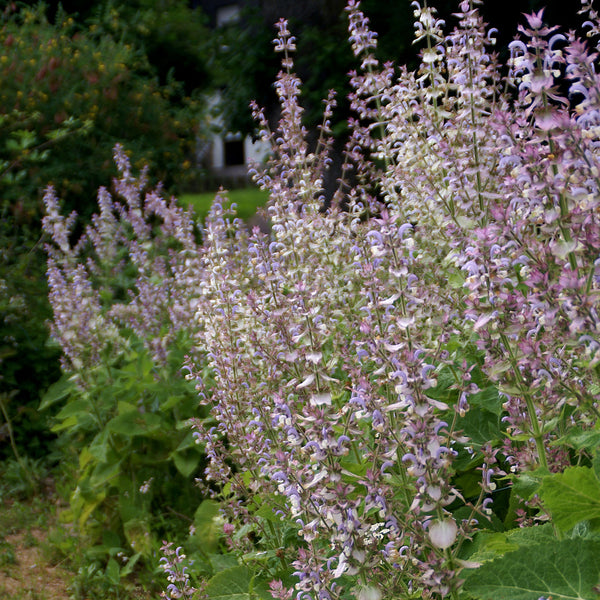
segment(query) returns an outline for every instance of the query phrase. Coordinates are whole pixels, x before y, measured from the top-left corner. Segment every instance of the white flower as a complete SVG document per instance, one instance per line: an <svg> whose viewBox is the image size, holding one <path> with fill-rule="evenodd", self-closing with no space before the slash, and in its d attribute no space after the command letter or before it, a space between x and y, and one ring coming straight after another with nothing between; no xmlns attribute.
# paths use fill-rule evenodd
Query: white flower
<svg viewBox="0 0 600 600"><path fill-rule="evenodd" d="M449 548L456 540L458 528L454 520L452 519L446 519L444 520L439 520L434 522L429 526L428 535L431 542L435 547L442 549Z"/></svg>

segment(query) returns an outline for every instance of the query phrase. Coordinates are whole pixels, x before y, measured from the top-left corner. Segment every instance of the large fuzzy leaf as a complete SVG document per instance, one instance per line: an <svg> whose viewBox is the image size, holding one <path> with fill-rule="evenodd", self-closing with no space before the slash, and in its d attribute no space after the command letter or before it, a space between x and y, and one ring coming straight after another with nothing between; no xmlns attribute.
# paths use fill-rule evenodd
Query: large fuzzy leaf
<svg viewBox="0 0 600 600"><path fill-rule="evenodd" d="M247 567L241 566L237 566L225 570L218 573L210 579L205 589L206 595L212 600L250 600L250 595L249 591L252 578L251 572Z"/></svg>
<svg viewBox="0 0 600 600"><path fill-rule="evenodd" d="M600 541L580 539L561 540L551 544L537 544L533 546L527 546L484 564L480 567L468 572L464 588L467 593L480 600L537 600L541 597L550 597L554 600L593 600L600 597L594 590L600 579Z"/></svg>
<svg viewBox="0 0 600 600"><path fill-rule="evenodd" d="M569 530L581 521L588 521L593 525L598 525L600 518L600 482L592 469L585 467L570 467L563 472L544 477L539 493L541 499L545 507L551 512L553 522L558 529L564 532Z"/></svg>

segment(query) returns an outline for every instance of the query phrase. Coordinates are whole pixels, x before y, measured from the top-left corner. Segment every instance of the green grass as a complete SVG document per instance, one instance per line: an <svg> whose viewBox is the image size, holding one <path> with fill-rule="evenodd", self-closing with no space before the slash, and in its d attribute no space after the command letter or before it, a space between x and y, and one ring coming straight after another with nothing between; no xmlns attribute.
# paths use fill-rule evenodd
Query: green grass
<svg viewBox="0 0 600 600"><path fill-rule="evenodd" d="M257 209L265 204L268 198L268 193L256 187L250 187L242 189L234 190L225 193L230 202L237 204L237 216L243 219L247 220L255 214ZM203 220L208 213L217 192L208 193L190 194L183 194L179 197L180 205L186 208L191 205L198 216Z"/></svg>
<svg viewBox="0 0 600 600"><path fill-rule="evenodd" d="M47 499L41 495L27 500L18 500L4 501L0 513L0 541L23 530L28 531L33 528L47 528L50 515L47 503Z"/></svg>

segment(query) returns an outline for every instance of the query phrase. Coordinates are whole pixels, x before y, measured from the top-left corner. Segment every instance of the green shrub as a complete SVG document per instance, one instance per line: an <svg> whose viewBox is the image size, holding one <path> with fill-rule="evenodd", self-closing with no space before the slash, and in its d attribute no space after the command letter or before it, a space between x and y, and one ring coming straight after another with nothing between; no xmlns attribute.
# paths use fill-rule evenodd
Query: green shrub
<svg viewBox="0 0 600 600"><path fill-rule="evenodd" d="M166 364L158 368L139 339L132 336L127 350L82 373L66 375L51 387L41 406L43 410L55 403L61 404L53 429L59 436L59 444L71 472L70 507L63 519L74 522L88 549L83 551L91 564L97 561L105 564L118 553L128 556L130 568L121 572L122 577L128 575L141 557L151 561L166 533L182 538L179 516L186 515L191 519L198 500L190 482L192 475L201 473L203 455L185 421L196 414L197 400L193 385L178 374L187 344L183 338L177 340Z"/></svg>
<svg viewBox="0 0 600 600"><path fill-rule="evenodd" d="M39 229L34 223L36 210L33 203L18 202L10 203L10 191L20 189L28 180L29 173L47 161L52 145L67 135L83 128L81 124L71 120L48 131L42 140L35 131L35 126L41 118L39 114L14 111L9 114L0 114L0 155L0 189L3 194L0 200L0 392L5 398L6 418L0 419L0 442L0 460L14 453L8 442L8 432L11 425L16 446L33 457L45 456L48 452L47 443L52 436L48 430L46 419L37 412L40 393L59 376L58 350L47 343L48 333L45 322L51 314L47 299L47 287L44 276L45 263L39 242Z"/></svg>
<svg viewBox="0 0 600 600"><path fill-rule="evenodd" d="M169 101L177 86L158 84L144 56L131 45L117 41L107 34L93 37L77 27L72 18L59 14L55 24L48 23L44 15L44 6L35 8L25 8L2 23L0 30L0 77L3 83L0 93L0 114L9 114L14 110L38 117L31 123L31 134L44 141L49 131L73 118L88 124L85 135L80 131L59 141L46 161L29 167L26 178L12 182L2 190L4 204L9 203L12 211L32 220L41 212L41 190L51 182L71 207L76 205L80 213L90 213L94 206L82 206L81 198L92 197L99 184L109 181L114 172L111 161L106 158L117 141L126 143L138 158L140 165L149 165L157 178L169 186L188 167L187 156L195 141L193 103L177 95L178 107ZM0 160L7 158L1 153Z"/></svg>

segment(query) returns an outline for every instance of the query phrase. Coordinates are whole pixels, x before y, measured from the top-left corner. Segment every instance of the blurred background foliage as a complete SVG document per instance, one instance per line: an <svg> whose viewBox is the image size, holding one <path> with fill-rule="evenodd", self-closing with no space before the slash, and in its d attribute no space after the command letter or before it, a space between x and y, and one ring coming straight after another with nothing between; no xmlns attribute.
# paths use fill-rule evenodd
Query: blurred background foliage
<svg viewBox="0 0 600 600"><path fill-rule="evenodd" d="M308 130L319 124L322 116L322 100L331 88L337 90L340 104L335 116L334 132L343 137L349 110L345 97L349 90L347 73L358 67L347 39L347 23L344 0L306 0L301 3L285 0L246 2L239 21L217 30L214 35L219 39L215 83L222 91L221 110L229 130L252 134L255 128L247 105L253 99L267 108L273 122L277 120L276 101L272 81L279 68L279 58L273 51L274 24L282 16L289 19L289 29L296 38L295 70L304 83L302 96ZM369 19L371 29L378 33L377 57L381 62L392 61L415 69L419 47L413 46L413 9L410 0L383 2L376 0L361 0L361 9ZM568 6L558 0L508 0L504 2L484 2L481 7L484 19L496 29L497 51L505 56L508 43L514 38L518 25L524 22L524 14L544 9L545 20L550 24L559 24L563 31L581 26L581 21L577 14L579 3ZM439 17L445 20L448 28L454 27L454 14L458 8L458 0L437 0L428 4L436 7Z"/></svg>
<svg viewBox="0 0 600 600"><path fill-rule="evenodd" d="M18 210L24 219L38 218L39 193L48 183L52 183L70 207L77 208L79 213L88 214L94 202L95 190L114 174L111 157L113 145L120 141L167 186L181 180L194 148L198 126L198 108L193 98L185 94L185 82L177 80L171 72L160 72L152 66L141 42L123 34L123 16L109 6L91 20L88 29L83 29L72 17L60 10L54 17L54 22L48 20L44 5L25 8L5 19L0 35L0 73L3 83L0 93L0 111L4 114L22 110L27 116L38 115L27 127L41 142L45 142L49 131L73 118L85 126L53 144L52 150L43 161L28 168L28 176L17 185L13 182L3 190L3 202L10 202L13 212ZM135 29L144 29L144 14Z"/></svg>

